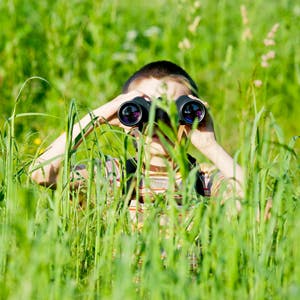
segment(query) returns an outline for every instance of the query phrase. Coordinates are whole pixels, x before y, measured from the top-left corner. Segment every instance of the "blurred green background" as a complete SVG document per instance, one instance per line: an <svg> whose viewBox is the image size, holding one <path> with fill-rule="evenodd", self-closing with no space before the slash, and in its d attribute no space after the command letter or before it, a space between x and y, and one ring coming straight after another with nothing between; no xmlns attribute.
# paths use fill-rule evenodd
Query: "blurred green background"
<svg viewBox="0 0 300 300"><path fill-rule="evenodd" d="M75 99L81 116L118 95L124 82L132 72L148 62L161 59L167 59L179 64L187 70L199 85L200 96L210 104L218 138L228 151L232 151L238 147L244 122L253 122L255 106L259 109L263 107L272 112L283 131L287 141L294 135L299 135L300 55L299 46L300 2L281 0L276 2L256 1L190 1L186 0L118 1L32 1L0 1L0 118L0 129L9 117L23 83L34 75L44 78L47 82L38 79L28 80L20 95L16 113L48 113L56 118L37 116L16 119L16 138L24 147L24 152L33 153L40 142L50 143L65 127L65 117L71 99Z"/></svg>

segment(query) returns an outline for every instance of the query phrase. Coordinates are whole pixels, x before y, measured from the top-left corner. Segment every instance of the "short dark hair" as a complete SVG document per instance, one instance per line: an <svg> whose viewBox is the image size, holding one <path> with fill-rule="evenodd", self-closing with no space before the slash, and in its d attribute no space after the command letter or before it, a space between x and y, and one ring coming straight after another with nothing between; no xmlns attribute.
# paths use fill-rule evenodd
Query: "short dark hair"
<svg viewBox="0 0 300 300"><path fill-rule="evenodd" d="M144 66L134 73L125 83L122 89L123 93L128 92L130 84L135 81L139 81L139 80L152 77L157 79L161 79L165 77L171 76L175 76L182 77L186 80L189 85L191 92L196 97L198 93L197 85L187 72L179 66L172 62L164 60L152 62Z"/></svg>

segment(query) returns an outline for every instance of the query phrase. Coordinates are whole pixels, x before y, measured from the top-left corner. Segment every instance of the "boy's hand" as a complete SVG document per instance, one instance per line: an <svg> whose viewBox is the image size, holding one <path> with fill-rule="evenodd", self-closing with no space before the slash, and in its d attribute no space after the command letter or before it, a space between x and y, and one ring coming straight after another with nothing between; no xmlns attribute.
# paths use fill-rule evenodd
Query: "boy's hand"
<svg viewBox="0 0 300 300"><path fill-rule="evenodd" d="M119 120L117 114L119 108L122 104L135 98L135 97L142 96L144 95L139 92L135 91L130 92L125 94L121 94L109 102L101 106L93 111L94 115L98 117L98 122L101 124L108 122L109 124L114 126L118 126L126 130L131 129L128 127L123 125Z"/></svg>

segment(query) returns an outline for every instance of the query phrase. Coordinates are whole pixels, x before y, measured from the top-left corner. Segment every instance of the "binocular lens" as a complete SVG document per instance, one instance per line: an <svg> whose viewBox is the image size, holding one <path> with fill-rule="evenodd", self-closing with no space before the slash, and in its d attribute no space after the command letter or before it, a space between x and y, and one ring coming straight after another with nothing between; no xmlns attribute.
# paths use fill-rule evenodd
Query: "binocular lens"
<svg viewBox="0 0 300 300"><path fill-rule="evenodd" d="M195 101L190 101L192 102L188 102L184 105L183 105L181 113L184 120L187 124L192 124L196 119L198 123L199 122L201 122L203 120L205 113L203 106L199 103Z"/></svg>
<svg viewBox="0 0 300 300"><path fill-rule="evenodd" d="M122 107L122 108L119 112L119 117L122 123L127 126L132 126L137 124L140 120L142 116L142 109L137 104L133 103L132 103Z"/></svg>
<svg viewBox="0 0 300 300"><path fill-rule="evenodd" d="M121 105L118 111L118 117L121 123L127 126L139 126L139 128L142 128L144 123L148 122L149 112L150 112L151 102L146 100L142 97L138 97L126 102ZM206 113L205 106L199 101L192 99L185 95L179 97L176 101L177 110L179 115L179 122L182 124L186 124L190 125L194 123L194 121L200 123L203 119ZM155 110L155 120L156 122L160 120L166 123L166 124L170 124L171 122L167 112L161 108L157 107Z"/></svg>

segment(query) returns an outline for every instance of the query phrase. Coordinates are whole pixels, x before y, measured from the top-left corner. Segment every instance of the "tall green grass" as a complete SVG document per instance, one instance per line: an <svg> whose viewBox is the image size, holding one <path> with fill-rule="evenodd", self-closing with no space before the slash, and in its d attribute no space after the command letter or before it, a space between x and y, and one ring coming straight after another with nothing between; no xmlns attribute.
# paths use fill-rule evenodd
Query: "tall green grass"
<svg viewBox="0 0 300 300"><path fill-rule="evenodd" d="M121 1L101 1L97 3L69 1L1 1L0 6L1 19L0 48L0 99L1 103L0 144L0 299L71 299L75 298L176 299L298 299L300 295L300 250L298 243L300 225L299 194L299 112L298 97L300 90L298 22L300 16L298 4L291 1L266 2L200 1L166 1L148 3ZM109 147L113 139L113 155L120 156L134 153L121 131L104 126L89 137L75 155L66 151L64 165L56 192L37 186L29 180L28 167L38 154L60 133L72 129L72 124L88 111L106 102L119 93L122 84L132 71L150 61L164 58L177 62L187 69L199 85L200 95L210 104L219 141L243 166L246 176L245 196L242 200L243 209L239 215L235 214L233 199L220 206L222 197L196 200L192 191L192 181L187 184L184 196L187 202L179 212L174 204L172 188L166 193L170 207L159 201L147 211L144 225L139 231L128 219L126 204L129 198L118 189L111 190L101 168L93 176L94 160L111 151ZM83 196L69 190L69 168L76 162L86 162L93 178L86 184L86 208L82 209L79 204ZM267 47L263 42L275 23L281 23L274 37L275 45ZM272 50L276 53L266 69L261 66L262 56ZM273 202L270 219L264 220L264 208L270 198ZM170 219L166 227L159 227L158 217L163 211ZM196 30L188 30L198 15L202 18ZM248 21L243 23L241 5L246 6ZM249 27L253 38L243 40L242 35ZM184 155L184 148L171 152L175 158ZM179 214L188 216L179 222ZM186 37L190 43L180 44ZM261 87L256 80L261 80Z"/></svg>

